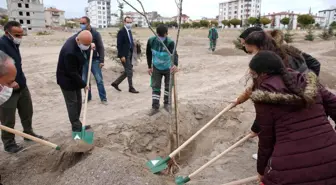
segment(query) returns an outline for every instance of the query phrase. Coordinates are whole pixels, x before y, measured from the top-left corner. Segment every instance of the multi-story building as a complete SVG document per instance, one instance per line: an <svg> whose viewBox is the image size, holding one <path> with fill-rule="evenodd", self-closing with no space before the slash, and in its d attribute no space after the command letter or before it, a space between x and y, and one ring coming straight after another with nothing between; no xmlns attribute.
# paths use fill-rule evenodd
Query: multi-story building
<svg viewBox="0 0 336 185"><path fill-rule="evenodd" d="M38 29L45 28L45 18L44 11L43 0L7 0L7 3L9 20L14 20L20 22L24 28L26 28L29 30L34 30Z"/></svg>
<svg viewBox="0 0 336 185"><path fill-rule="evenodd" d="M124 14L124 18L128 16L129 17L131 17L133 21L133 25L137 27L148 27L148 25L145 18L140 14L137 12L125 12Z"/></svg>
<svg viewBox="0 0 336 185"><path fill-rule="evenodd" d="M55 8L51 7L46 9L45 10L45 23L47 27L61 27L59 26L65 25L65 18L64 13L66 13L62 10L61 10Z"/></svg>
<svg viewBox="0 0 336 185"><path fill-rule="evenodd" d="M243 20L244 22L250 17L257 17L261 12L261 0L229 0L219 4L219 16L218 21L221 25L222 20L230 20L235 18L238 19Z"/></svg>
<svg viewBox="0 0 336 185"><path fill-rule="evenodd" d="M320 17L324 17L324 19L319 22L320 26L322 27L326 27L328 28L332 22L336 21L336 8L331 8L333 9L322 10L318 12L318 14Z"/></svg>
<svg viewBox="0 0 336 185"><path fill-rule="evenodd" d="M182 14L181 18L181 22L182 24L187 23L191 23L191 20L189 16L185 14ZM174 19L172 20L178 22L179 18L179 16L175 16L171 19Z"/></svg>
<svg viewBox="0 0 336 185"><path fill-rule="evenodd" d="M91 19L91 24L93 27L100 28L107 28L110 24L111 26L111 0L88 0L88 6L86 12L87 16Z"/></svg>

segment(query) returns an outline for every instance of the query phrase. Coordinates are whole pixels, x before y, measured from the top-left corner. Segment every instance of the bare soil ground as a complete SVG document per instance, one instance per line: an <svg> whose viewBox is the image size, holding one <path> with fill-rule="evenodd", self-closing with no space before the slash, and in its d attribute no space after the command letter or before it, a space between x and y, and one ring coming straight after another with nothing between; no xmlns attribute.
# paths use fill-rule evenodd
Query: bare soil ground
<svg viewBox="0 0 336 185"><path fill-rule="evenodd" d="M115 91L110 85L119 75L123 70L119 64L107 58L105 67L103 71L109 105L105 106L100 103L96 85L92 85L93 99L88 106L88 123L92 125L95 133L95 148L91 153L83 155L79 154L76 158L60 168L54 167L62 153L37 144L23 142L22 138L17 137L17 141L25 145L28 149L12 156L0 150L0 172L4 185L33 185L37 184L50 185L62 185L66 184L77 185L145 185L173 185L174 177L153 175L145 167L145 162L156 156L165 156L169 154L168 145L169 114L163 110L157 115L150 117L146 115L151 106L151 91L147 69L146 59L144 56L139 65L135 67L134 80L135 87L141 92L135 95L128 93L126 80L120 85L122 92ZM239 31L231 30L221 31L217 49L213 54L208 51L207 30L182 30L178 51L180 58L178 78L179 107L181 138L184 141L210 120L244 89L245 81L244 76L247 70L250 57L246 55L241 51L235 50L232 41L239 35ZM50 141L60 144L66 143L71 137L70 125L61 91L56 82L55 74L59 51L65 40L70 37L72 33L56 32L52 35L42 36L30 35L24 38L21 50L23 61L23 69L26 75L34 104L34 117L33 122L35 131L47 137ZM250 127L255 115L253 106L251 102L247 102L224 115L185 149L181 152L181 158L177 160L181 167L177 175L186 176L223 151L240 138L249 132ZM220 185L227 182L256 175L256 161L251 157L257 150L257 139L252 139L231 152L205 170L188 184L203 185ZM317 58L322 64L320 81L331 89L335 89L336 79L334 72L336 68L336 60L334 40L310 42L303 41L303 33L297 31L294 45ZM101 30L105 46L110 47L115 44L115 29ZM135 29L134 37L141 40L144 47L151 33L145 29ZM22 130L18 116L16 129ZM174 36L176 31L170 30L169 36Z"/></svg>

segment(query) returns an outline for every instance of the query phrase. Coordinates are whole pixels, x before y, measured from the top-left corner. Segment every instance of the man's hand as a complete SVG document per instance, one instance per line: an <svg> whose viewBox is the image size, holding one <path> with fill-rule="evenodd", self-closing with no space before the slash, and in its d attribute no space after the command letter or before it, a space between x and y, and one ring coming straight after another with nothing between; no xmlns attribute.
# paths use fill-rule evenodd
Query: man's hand
<svg viewBox="0 0 336 185"><path fill-rule="evenodd" d="M121 62L124 63L126 62L126 58L125 57L121 57Z"/></svg>
<svg viewBox="0 0 336 185"><path fill-rule="evenodd" d="M258 178L260 183L262 183L263 177L262 175L258 174Z"/></svg>
<svg viewBox="0 0 336 185"><path fill-rule="evenodd" d="M89 90L90 90L90 86L86 86L84 89L85 93Z"/></svg>
<svg viewBox="0 0 336 185"><path fill-rule="evenodd" d="M171 67L170 71L171 73L175 73L178 72L178 69L175 65Z"/></svg>
<svg viewBox="0 0 336 185"><path fill-rule="evenodd" d="M104 66L104 63L100 63L99 66L101 68L105 67Z"/></svg>
<svg viewBox="0 0 336 185"><path fill-rule="evenodd" d="M250 138L254 138L254 137L258 136L258 133L252 132L251 130L250 137Z"/></svg>
<svg viewBox="0 0 336 185"><path fill-rule="evenodd" d="M148 73L151 77L152 76L153 70L154 69L150 68L148 69Z"/></svg>
<svg viewBox="0 0 336 185"><path fill-rule="evenodd" d="M93 43L91 43L91 49L95 50L96 49L96 45Z"/></svg>
<svg viewBox="0 0 336 185"><path fill-rule="evenodd" d="M18 83L14 81L12 84L11 83L9 87L15 89L19 89L20 87Z"/></svg>

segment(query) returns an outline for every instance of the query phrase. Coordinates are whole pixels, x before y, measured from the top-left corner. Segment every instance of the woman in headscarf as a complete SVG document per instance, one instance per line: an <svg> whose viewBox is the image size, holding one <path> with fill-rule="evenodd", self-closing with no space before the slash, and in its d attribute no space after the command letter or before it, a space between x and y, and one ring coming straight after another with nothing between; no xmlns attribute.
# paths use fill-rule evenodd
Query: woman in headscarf
<svg viewBox="0 0 336 185"><path fill-rule="evenodd" d="M287 68L280 57L275 53L271 51L258 51L249 64L250 74L253 79L253 83L251 99L254 103L256 111L256 120L260 126L257 166L257 171L262 182L266 185L331 185L336 184L336 135L335 131L328 120L328 115L336 122L336 96L331 93L318 83L317 77L313 72L301 73L295 71Z"/></svg>

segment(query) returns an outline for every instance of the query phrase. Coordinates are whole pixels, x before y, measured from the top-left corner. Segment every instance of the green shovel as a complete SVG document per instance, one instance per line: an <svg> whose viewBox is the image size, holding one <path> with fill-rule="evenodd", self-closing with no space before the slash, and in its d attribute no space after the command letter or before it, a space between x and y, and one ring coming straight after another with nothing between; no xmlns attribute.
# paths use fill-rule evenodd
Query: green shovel
<svg viewBox="0 0 336 185"><path fill-rule="evenodd" d="M243 143L247 140L253 136L250 134L249 134L247 135L231 146L223 152L205 164L197 170L191 174L189 176L185 177L180 176L175 179L175 183L178 185L183 185L190 181L191 179L207 167L212 164L224 155L238 146Z"/></svg>
<svg viewBox="0 0 336 185"><path fill-rule="evenodd" d="M86 131L86 126L87 112L88 96L89 90L86 90L85 96L85 100L83 117L82 128L81 132L72 132L72 138L75 140L81 140L89 144L93 144L93 141L94 135L93 131L87 130ZM91 49L90 53L90 57L88 70L87 81L87 88L89 85L90 81L91 69L92 65L93 49Z"/></svg>
<svg viewBox="0 0 336 185"><path fill-rule="evenodd" d="M168 164L167 163L172 159L185 147L192 141L202 132L207 128L214 122L223 114L228 111L236 105L235 103L232 103L229 105L217 115L210 121L192 136L185 142L171 153L168 157L164 158L158 157L156 159L148 161L146 164L146 166L150 169L152 173L156 174L168 168Z"/></svg>

